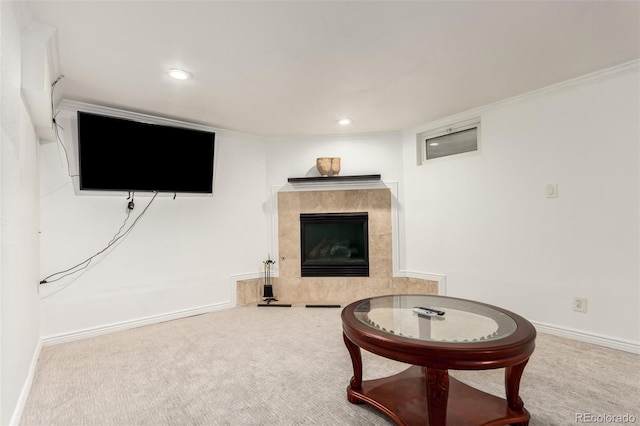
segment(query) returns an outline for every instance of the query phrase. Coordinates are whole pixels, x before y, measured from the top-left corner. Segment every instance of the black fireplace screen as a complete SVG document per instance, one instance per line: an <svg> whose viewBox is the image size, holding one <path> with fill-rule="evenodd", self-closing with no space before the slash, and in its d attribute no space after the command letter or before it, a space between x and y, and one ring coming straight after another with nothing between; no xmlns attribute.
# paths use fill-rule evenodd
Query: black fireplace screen
<svg viewBox="0 0 640 426"><path fill-rule="evenodd" d="M369 276L368 231L368 213L314 213L314 214L300 214L301 244L301 277L332 276Z"/></svg>

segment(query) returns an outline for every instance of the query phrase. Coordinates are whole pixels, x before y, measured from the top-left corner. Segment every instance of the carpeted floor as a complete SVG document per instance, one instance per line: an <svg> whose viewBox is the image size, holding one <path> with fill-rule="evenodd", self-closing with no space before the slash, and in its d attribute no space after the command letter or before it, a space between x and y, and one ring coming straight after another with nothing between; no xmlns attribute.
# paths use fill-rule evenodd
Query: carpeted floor
<svg viewBox="0 0 640 426"><path fill-rule="evenodd" d="M347 403L345 390L352 373L350 358L342 340L340 315L341 309L242 307L43 348L31 392L24 411L21 426L61 425L391 425L387 418L367 406ZM520 394L532 416L530 424L536 426L579 424L576 415L632 415L640 425L640 356L539 333L536 349L523 375ZM491 371L451 372L453 376L493 394L504 397L503 373L503 369ZM385 376L403 370L405 365L363 352L365 379Z"/></svg>

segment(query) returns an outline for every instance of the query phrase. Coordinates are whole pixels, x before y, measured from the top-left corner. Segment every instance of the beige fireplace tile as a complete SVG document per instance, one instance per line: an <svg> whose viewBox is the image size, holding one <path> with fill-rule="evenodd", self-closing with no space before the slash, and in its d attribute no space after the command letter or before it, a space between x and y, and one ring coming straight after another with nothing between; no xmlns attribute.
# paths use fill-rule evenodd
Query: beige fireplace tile
<svg viewBox="0 0 640 426"><path fill-rule="evenodd" d="M375 217L378 220L382 223L388 223L390 227L391 225L391 221L392 213L390 209L386 208L374 208L372 207L370 211Z"/></svg>
<svg viewBox="0 0 640 426"><path fill-rule="evenodd" d="M376 292L376 280L371 278L361 279L356 279L354 278L345 289L345 290L342 294L342 299L346 305L358 300L373 296Z"/></svg>
<svg viewBox="0 0 640 426"><path fill-rule="evenodd" d="M280 253L280 261L278 266L279 270L279 277L284 278L300 278L300 271L301 259L298 257L285 257L282 261L282 250Z"/></svg>
<svg viewBox="0 0 640 426"><path fill-rule="evenodd" d="M365 288L370 285L372 281L372 277L347 277L345 278L349 280L348 282L352 289L353 288Z"/></svg>
<svg viewBox="0 0 640 426"><path fill-rule="evenodd" d="M393 294L438 294L438 287L436 281L426 280L415 278L405 278L407 277L399 278L393 278Z"/></svg>
<svg viewBox="0 0 640 426"><path fill-rule="evenodd" d="M300 256L299 250L300 240L300 235L299 214L284 214L279 215L278 224L279 254L287 258Z"/></svg>
<svg viewBox="0 0 640 426"><path fill-rule="evenodd" d="M388 234L376 236L379 237L374 239L369 239L369 260L374 259L378 259L382 257L391 257L392 250L392 245L391 236Z"/></svg>
<svg viewBox="0 0 640 426"><path fill-rule="evenodd" d="M370 215L368 224L369 240L374 240L379 235L384 234L391 233L391 227L385 224L375 220L371 220L371 216Z"/></svg>
<svg viewBox="0 0 640 426"><path fill-rule="evenodd" d="M374 211L369 213L369 234L381 234L390 233L392 228L391 223L391 216L389 213L385 212Z"/></svg>
<svg viewBox="0 0 640 426"><path fill-rule="evenodd" d="M277 194L278 200L278 210L279 214L285 213L295 213L299 211L300 207L300 193L296 192L280 192Z"/></svg>
<svg viewBox="0 0 640 426"><path fill-rule="evenodd" d="M374 223L373 228L369 226L369 240L374 243L378 241L376 240L388 238L389 241L391 241L392 231L390 226L379 226ZM391 246L387 246L390 253L391 251ZM386 244L387 242L386 240L382 243Z"/></svg>
<svg viewBox="0 0 640 426"><path fill-rule="evenodd" d="M321 201L324 208L324 212L345 212L350 211L345 206L347 198L347 191L321 191Z"/></svg>
<svg viewBox="0 0 640 426"><path fill-rule="evenodd" d="M320 303L324 301L335 299L345 285L345 279L342 277L310 277L306 278L303 278L300 283L300 295L306 302L313 303Z"/></svg>
<svg viewBox="0 0 640 426"><path fill-rule="evenodd" d="M438 283L435 281L418 279L414 278L408 278L406 293L409 294L438 294Z"/></svg>
<svg viewBox="0 0 640 426"><path fill-rule="evenodd" d="M389 234L377 235L370 235L369 246L369 253L370 261L374 261L381 258L389 258L392 253L392 238L390 232Z"/></svg>
<svg viewBox="0 0 640 426"><path fill-rule="evenodd" d="M396 277L392 278L392 283L391 287L393 294L410 294L407 292L408 286L408 279L404 277Z"/></svg>
<svg viewBox="0 0 640 426"><path fill-rule="evenodd" d="M263 282L262 279L253 279L249 280L237 281L236 292L236 303L238 306L242 306L255 303L259 301L261 297L262 286Z"/></svg>
<svg viewBox="0 0 640 426"><path fill-rule="evenodd" d="M385 278L370 278L368 283L364 286L357 288L357 291L353 298L353 301L376 296L390 294L391 290L389 284L389 280Z"/></svg>
<svg viewBox="0 0 640 426"><path fill-rule="evenodd" d="M379 189L377 190L369 190L369 202L370 208L375 209L391 210L391 193L389 189Z"/></svg>
<svg viewBox="0 0 640 426"><path fill-rule="evenodd" d="M339 298L340 302L345 305L361 298L363 298L359 296L364 293L368 292L368 284L360 279L353 278L346 282L344 288L339 291L335 296Z"/></svg>
<svg viewBox="0 0 640 426"><path fill-rule="evenodd" d="M370 259L370 263L369 267L370 273L370 277L377 278L392 278L392 260L389 258L378 258L373 260Z"/></svg>
<svg viewBox="0 0 640 426"><path fill-rule="evenodd" d="M273 292L275 297L278 298L279 302L286 303L296 303L301 300L300 291L299 278L278 278L277 282L274 282L273 287Z"/></svg>
<svg viewBox="0 0 640 426"><path fill-rule="evenodd" d="M256 303L262 300L262 297L264 282L262 279L257 279L248 284L246 288L246 293L245 299L247 304L251 304Z"/></svg>
<svg viewBox="0 0 640 426"><path fill-rule="evenodd" d="M327 198L331 198L325 194L329 191L309 191L300 193L300 213L308 213L329 212L327 202Z"/></svg>
<svg viewBox="0 0 640 426"><path fill-rule="evenodd" d="M293 262L297 263L299 268L300 262L300 257L299 248L295 246L295 242L294 244L283 244L279 246L279 250L278 257L281 263L287 262L289 264Z"/></svg>
<svg viewBox="0 0 640 426"><path fill-rule="evenodd" d="M345 191L344 203L343 205L344 211L349 212L368 212L369 208L369 191L365 190L352 190L348 191Z"/></svg>
<svg viewBox="0 0 640 426"><path fill-rule="evenodd" d="M317 278L302 278L300 285L301 285L300 294L304 301L310 303L334 303L345 305L354 301L380 294L389 294L388 286L385 283L389 280L379 280L363 277L319 277Z"/></svg>
<svg viewBox="0 0 640 426"><path fill-rule="evenodd" d="M320 202L320 198L317 194L317 191L305 191L299 193L299 209L298 213L305 212L313 212L314 208L317 209Z"/></svg>
<svg viewBox="0 0 640 426"><path fill-rule="evenodd" d="M300 224L299 226L300 220L300 216L298 212L292 213L284 213L279 215L278 220L279 234L281 234L283 230L287 232L285 233L299 232Z"/></svg>
<svg viewBox="0 0 640 426"><path fill-rule="evenodd" d="M243 306L247 304L246 301L246 285L243 281L239 281L237 282L236 283L236 305L239 306Z"/></svg>
<svg viewBox="0 0 640 426"><path fill-rule="evenodd" d="M361 298L364 297L370 297L374 295L379 294L382 290L386 288L386 278L369 277L364 285L359 286L358 291L356 295Z"/></svg>

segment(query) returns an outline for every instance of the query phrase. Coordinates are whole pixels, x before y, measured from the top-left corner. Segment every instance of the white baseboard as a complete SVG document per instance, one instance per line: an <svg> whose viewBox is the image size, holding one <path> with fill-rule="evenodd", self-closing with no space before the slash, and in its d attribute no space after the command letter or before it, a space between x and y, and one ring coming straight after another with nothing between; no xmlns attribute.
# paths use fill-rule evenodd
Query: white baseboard
<svg viewBox="0 0 640 426"><path fill-rule="evenodd" d="M28 397L30 393L36 370L38 361L42 348L42 341L39 340L34 350L30 365L29 370L17 402L10 422L10 426L18 426L20 422Z"/></svg>
<svg viewBox="0 0 640 426"><path fill-rule="evenodd" d="M563 327L561 327L536 321L531 321L539 332L554 335L588 343L594 344L631 353L640 354L640 343L627 340L609 337Z"/></svg>
<svg viewBox="0 0 640 426"><path fill-rule="evenodd" d="M235 304L230 301L207 305L143 318L91 328L55 335L47 336L42 339L42 345L46 346L69 342L114 332L163 322L211 312L235 307Z"/></svg>
<svg viewBox="0 0 640 426"><path fill-rule="evenodd" d="M531 321L539 332L602 346L631 353L640 354L640 343L632 341L605 336L587 332L535 321ZM402 277L415 278L434 281L438 282L438 295L447 296L446 275L433 273L427 273L403 270L398 272L398 276Z"/></svg>
<svg viewBox="0 0 640 426"><path fill-rule="evenodd" d="M397 275L399 277L403 277L420 279L432 281L436 281L438 284L438 295L445 296L447 295L446 280L446 276L442 274L430 273L416 272L414 271L400 270Z"/></svg>
<svg viewBox="0 0 640 426"><path fill-rule="evenodd" d="M232 308L236 306L235 294L237 281L259 278L260 273L251 273L247 274L239 274L231 276L231 292L233 300L220 303L207 305L134 320L66 333L44 337L35 351L29 378L21 395L21 402L16 409L16 413L21 412L28 394L39 354L42 346L68 342L128 329L201 314L221 310ZM540 332L633 353L640 354L640 343L632 341L605 336L536 321L532 321L536 329ZM398 273L399 277L415 278L434 281L438 282L438 295L447 296L446 276L442 274L417 272L403 270Z"/></svg>

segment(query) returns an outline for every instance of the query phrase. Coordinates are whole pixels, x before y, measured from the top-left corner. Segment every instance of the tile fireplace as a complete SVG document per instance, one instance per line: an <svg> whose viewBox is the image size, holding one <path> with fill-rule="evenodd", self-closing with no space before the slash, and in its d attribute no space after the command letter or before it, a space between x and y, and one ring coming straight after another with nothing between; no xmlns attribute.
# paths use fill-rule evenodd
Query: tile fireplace
<svg viewBox="0 0 640 426"><path fill-rule="evenodd" d="M395 294L437 294L437 282L407 277L393 277L393 258L394 244L392 218L394 211L391 191L387 186L362 189L343 189L323 190L291 188L277 193L277 222L278 254L275 260L278 274L273 280L273 291L280 302L296 305L345 305L357 300L378 295ZM303 265L312 263L309 254L301 249L304 218L334 216L341 219L355 213L366 215L368 273L360 276L331 274L313 275L304 270ZM262 302L262 278L236 282L237 305L243 305ZM334 238L329 231L324 230L325 237L336 241L331 246L314 237L318 253L324 250L326 255L333 247L335 254L351 252L351 256L357 256L354 250L363 251L362 245L343 243L346 238Z"/></svg>

